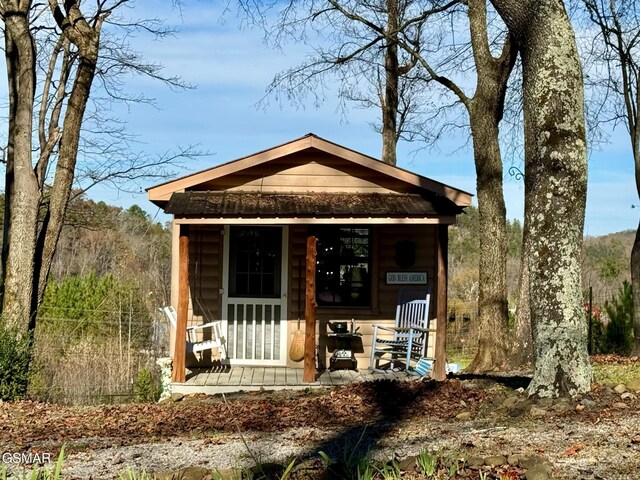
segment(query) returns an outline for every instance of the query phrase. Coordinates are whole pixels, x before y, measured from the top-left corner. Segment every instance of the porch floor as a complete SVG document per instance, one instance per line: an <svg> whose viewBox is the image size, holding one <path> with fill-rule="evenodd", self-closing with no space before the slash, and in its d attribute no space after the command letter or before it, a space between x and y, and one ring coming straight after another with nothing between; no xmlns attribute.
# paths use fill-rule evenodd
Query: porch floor
<svg viewBox="0 0 640 480"><path fill-rule="evenodd" d="M185 383L172 383L172 392L187 394L194 393L216 394L244 391L298 389L326 387L344 385L349 383L362 382L383 379L391 379L403 381L410 381L422 378L402 371L395 371L383 373L373 372L367 369L354 370L340 370L332 371L326 370L319 372L314 382L310 383L303 382L303 369L299 368L273 367L246 367L236 366L224 369L219 368L209 369L193 369L189 372Z"/></svg>

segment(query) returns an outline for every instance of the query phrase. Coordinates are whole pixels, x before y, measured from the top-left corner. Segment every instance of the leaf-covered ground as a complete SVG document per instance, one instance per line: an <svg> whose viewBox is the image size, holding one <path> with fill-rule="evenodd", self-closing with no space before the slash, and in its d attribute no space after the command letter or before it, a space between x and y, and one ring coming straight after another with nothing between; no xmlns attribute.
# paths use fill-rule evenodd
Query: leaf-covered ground
<svg viewBox="0 0 640 480"><path fill-rule="evenodd" d="M169 437L198 435L208 432L223 432L248 431L277 432L299 427L342 427L349 425L369 426L379 423L427 415L433 418L449 418L464 401L474 413L489 394L481 389L470 389L455 381L440 384L433 382L402 382L378 381L364 384L354 384L332 390L284 391L271 393L263 392L227 396L226 400L219 396L195 395L177 403L155 404L129 404L93 407L69 407L25 401L0 404L0 446L6 448L12 445L25 449L36 447L42 442L48 444L85 440L85 444L101 437L115 438L124 445Z"/></svg>
<svg viewBox="0 0 640 480"><path fill-rule="evenodd" d="M84 407L70 407L30 402L0 403L0 452L46 452L55 454L64 443L68 457L64 470L73 478L115 478L128 466L149 471L159 471L191 466L225 468L253 462L252 456L259 456L260 460L285 462L290 458L317 458L318 451L329 452L335 459L357 447L383 459L402 458L417 454L423 449L470 458L500 455L507 457L517 455L538 456L553 465L554 478L615 479L640 478L640 393L614 391L611 385L595 384L589 395L573 400L531 402L511 384L493 379L463 379L439 383L428 381L403 382L381 381L320 390L245 393L226 397L193 396L174 403ZM499 478L500 467L496 467L488 478Z"/></svg>

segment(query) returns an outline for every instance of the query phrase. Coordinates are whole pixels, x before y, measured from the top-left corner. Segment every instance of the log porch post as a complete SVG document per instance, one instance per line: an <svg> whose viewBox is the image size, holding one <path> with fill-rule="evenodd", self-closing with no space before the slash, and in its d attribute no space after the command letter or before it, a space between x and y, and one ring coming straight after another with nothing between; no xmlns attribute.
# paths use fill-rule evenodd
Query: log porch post
<svg viewBox="0 0 640 480"><path fill-rule="evenodd" d="M172 374L172 382L184 383L186 379L186 335L189 299L189 227L185 225L180 225L179 248L178 287L177 323L175 335L175 343Z"/></svg>
<svg viewBox="0 0 640 480"><path fill-rule="evenodd" d="M448 225L444 224L439 224L436 228L435 242L437 263L436 268L436 286L437 324L433 378L438 381L442 381L446 379L446 327L447 305L448 243Z"/></svg>
<svg viewBox="0 0 640 480"><path fill-rule="evenodd" d="M315 364L315 359L316 343L315 339L316 331L316 314L317 306L315 298L316 294L315 278L316 276L316 252L317 238L311 235L307 240L306 266L305 277L305 333L304 356L304 366L303 381L307 383L315 382L317 372Z"/></svg>

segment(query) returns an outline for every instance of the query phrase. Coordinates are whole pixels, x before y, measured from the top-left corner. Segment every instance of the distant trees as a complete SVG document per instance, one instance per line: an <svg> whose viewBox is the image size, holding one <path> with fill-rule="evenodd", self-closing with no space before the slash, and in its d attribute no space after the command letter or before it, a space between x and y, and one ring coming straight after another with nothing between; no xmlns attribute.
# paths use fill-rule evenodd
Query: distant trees
<svg viewBox="0 0 640 480"><path fill-rule="evenodd" d="M456 225L449 228L449 286L448 295L450 299L477 304L478 298L479 264L480 240L481 232L478 209L472 206L466 208L464 214L459 216ZM507 251L506 256L507 262L508 294L509 304L514 306L517 294L517 279L520 267L520 254L522 243L522 224L518 219L506 220Z"/></svg>
<svg viewBox="0 0 640 480"><path fill-rule="evenodd" d="M630 260L632 247L634 240L635 232L626 231L601 237L587 237L584 242L582 267L583 271L583 289L592 288L594 296L599 300L610 297L615 294L621 284L625 281L630 281Z"/></svg>
<svg viewBox="0 0 640 480"><path fill-rule="evenodd" d="M592 45L592 55L600 61L604 60L604 77L592 79L605 87L605 99L603 107L605 120L617 125L621 123L626 127L631 145L635 168L636 189L640 196L640 19L640 8L636 0L583 0L583 4L589 15L590 21L599 31ZM633 321L634 341L633 350L636 355L640 354L640 226L639 224L631 256L631 276L633 287L633 298L634 302Z"/></svg>
<svg viewBox="0 0 640 480"><path fill-rule="evenodd" d="M170 300L170 274L171 250L169 229L154 221L139 206L134 205L126 210L108 205L102 202L94 202L81 196L74 199L70 204L66 224L62 231L59 248L56 253L51 272L52 278L57 282L63 282L66 277L86 277L92 273L100 277L113 275L118 282L134 282L149 311L153 311L158 305L168 304Z"/></svg>
<svg viewBox="0 0 640 480"><path fill-rule="evenodd" d="M167 305L170 300L170 230L156 222L137 205L124 209L93 201L78 196L70 204L66 223L63 228L43 301L38 310L33 372L29 392L37 399L83 404L128 399L133 381L153 366L154 356L167 339L163 334L168 333L156 323L158 305Z"/></svg>

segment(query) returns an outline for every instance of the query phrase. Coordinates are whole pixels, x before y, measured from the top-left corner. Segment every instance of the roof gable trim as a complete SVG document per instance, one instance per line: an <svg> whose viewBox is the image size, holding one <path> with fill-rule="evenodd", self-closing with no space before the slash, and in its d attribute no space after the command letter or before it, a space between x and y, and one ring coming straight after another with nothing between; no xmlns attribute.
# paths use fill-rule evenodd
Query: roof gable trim
<svg viewBox="0 0 640 480"><path fill-rule="evenodd" d="M147 189L148 197L150 201L167 201L173 193L249 168L311 148L319 150L355 164L398 179L423 189L432 191L445 197L460 206L467 206L471 204L471 194L389 164L326 140L309 133L302 138L223 164L173 180Z"/></svg>

